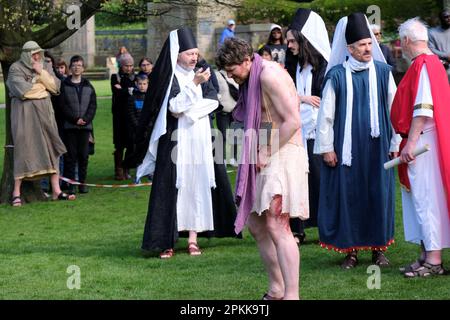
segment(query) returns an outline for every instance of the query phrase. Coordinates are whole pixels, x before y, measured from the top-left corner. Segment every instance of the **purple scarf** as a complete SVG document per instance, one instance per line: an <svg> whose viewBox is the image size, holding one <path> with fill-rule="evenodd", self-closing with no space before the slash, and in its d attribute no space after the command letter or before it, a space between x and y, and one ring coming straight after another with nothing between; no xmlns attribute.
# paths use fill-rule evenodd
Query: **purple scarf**
<svg viewBox="0 0 450 320"><path fill-rule="evenodd" d="M243 229L251 212L256 196L256 164L258 137L261 118L261 89L260 76L262 69L262 58L255 52L248 81L240 87L239 94L239 98L236 107L233 112L233 116L237 121L244 122L244 128L245 134L241 162L239 166L236 181L236 193L235 191L236 202L239 207L237 217L235 223L235 231L238 235Z"/></svg>

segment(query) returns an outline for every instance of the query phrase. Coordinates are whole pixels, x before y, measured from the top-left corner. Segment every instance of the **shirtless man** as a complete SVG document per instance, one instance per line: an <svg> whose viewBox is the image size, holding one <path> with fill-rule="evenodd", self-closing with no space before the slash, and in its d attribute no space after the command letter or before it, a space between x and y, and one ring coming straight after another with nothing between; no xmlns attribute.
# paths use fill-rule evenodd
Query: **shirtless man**
<svg viewBox="0 0 450 320"><path fill-rule="evenodd" d="M299 299L299 274L300 258L298 248L289 226L289 219L295 217L307 219L309 215L308 198L308 168L306 156L301 137L298 95L291 77L278 63L264 60L258 55L253 53L251 46L242 39L227 39L217 53L216 65L223 70L240 85L240 100L233 113L233 118L243 122L246 133L237 177L236 198L239 209L234 231L240 232L246 224L256 241L269 278L269 288L262 298L266 300ZM272 122L272 140L269 146L259 145L254 141L258 136L262 122ZM257 164L250 162L258 152ZM256 130L256 135L248 134L249 130ZM258 145L257 149L251 147Z"/></svg>

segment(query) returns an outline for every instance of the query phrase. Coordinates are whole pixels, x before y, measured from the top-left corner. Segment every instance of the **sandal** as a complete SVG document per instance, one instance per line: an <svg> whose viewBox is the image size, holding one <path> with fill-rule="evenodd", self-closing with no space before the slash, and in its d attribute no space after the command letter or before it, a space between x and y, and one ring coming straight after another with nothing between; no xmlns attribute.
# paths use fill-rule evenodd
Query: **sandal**
<svg viewBox="0 0 450 320"><path fill-rule="evenodd" d="M188 245L188 251L189 255L193 256L197 256L202 254L202 252L199 247L197 243L191 242Z"/></svg>
<svg viewBox="0 0 450 320"><path fill-rule="evenodd" d="M425 261L424 259L418 259L409 265L404 266L399 268L399 271L402 273L411 272L416 269L417 269L421 266L422 266Z"/></svg>
<svg viewBox="0 0 450 320"><path fill-rule="evenodd" d="M72 201L76 199L76 196L73 194L67 194L63 192L62 192L56 197L58 198L53 198L54 201L59 200L67 200Z"/></svg>
<svg viewBox="0 0 450 320"><path fill-rule="evenodd" d="M379 251L373 251L372 256L372 262L381 267L389 266L390 264L390 262L384 254L383 252Z"/></svg>
<svg viewBox="0 0 450 320"><path fill-rule="evenodd" d="M442 264L433 265L429 263L425 262L422 265L417 268L410 271L405 272L404 275L406 278L425 277L431 276L434 275L444 275L446 274L446 270L444 269Z"/></svg>
<svg viewBox="0 0 450 320"><path fill-rule="evenodd" d="M350 269L355 267L358 263L358 259L356 254L352 253L350 253L345 257L343 262L340 266L344 269Z"/></svg>
<svg viewBox="0 0 450 320"><path fill-rule="evenodd" d="M263 295L262 300L283 300L283 297L277 298L278 297L274 297L270 295L267 292Z"/></svg>
<svg viewBox="0 0 450 320"><path fill-rule="evenodd" d="M174 254L174 250L172 249L168 249L164 250L164 251L160 253L160 256L159 254L160 259L168 259L172 257L173 257Z"/></svg>
<svg viewBox="0 0 450 320"><path fill-rule="evenodd" d="M294 238L298 246L302 245L304 243L306 236L307 235L303 232L304 233L293 233Z"/></svg>
<svg viewBox="0 0 450 320"><path fill-rule="evenodd" d="M14 196L11 201L11 205L14 207L18 207L22 206L22 203L21 196Z"/></svg>

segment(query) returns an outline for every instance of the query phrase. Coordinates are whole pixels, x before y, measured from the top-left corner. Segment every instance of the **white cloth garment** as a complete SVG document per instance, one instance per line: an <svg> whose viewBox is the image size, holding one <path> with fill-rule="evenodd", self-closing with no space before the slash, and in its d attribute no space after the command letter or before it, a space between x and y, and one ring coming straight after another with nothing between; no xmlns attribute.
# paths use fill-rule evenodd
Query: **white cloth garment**
<svg viewBox="0 0 450 320"><path fill-rule="evenodd" d="M208 115L218 107L218 101L203 98L202 90L200 85L196 86L193 82L195 73L184 69L177 65L174 72L180 87L180 93L169 101L169 109L171 113L179 114L177 136L176 160L177 174L176 186L178 190L177 201L177 217L178 231L191 230L199 232L214 229L212 206L211 188L216 188L215 181L210 122Z"/></svg>
<svg viewBox="0 0 450 320"><path fill-rule="evenodd" d="M369 62L361 62L356 60L350 55L349 59L343 63L346 73L346 91L347 95L346 108L346 114L343 147L343 165L351 166L352 158L352 141L351 137L352 127L353 93L352 73L369 69L369 105L370 111L371 137L374 138L379 137L380 133L379 127L378 110L378 93L376 71L373 59Z"/></svg>
<svg viewBox="0 0 450 320"><path fill-rule="evenodd" d="M411 185L411 192L408 192L402 188L403 219L406 241L418 244L423 240L426 251L439 250L446 248L450 248L450 220L448 213L445 191L442 180L438 155L439 146L436 133L432 110L423 108L414 110L413 117L424 116L428 117L423 132L420 136L416 146L417 148L427 144L431 147L429 151L419 156L413 162L408 164L408 175ZM433 102L428 74L424 64L421 71L417 93L414 105L433 105Z"/></svg>
<svg viewBox="0 0 450 320"><path fill-rule="evenodd" d="M145 157L141 165L139 165L136 171L136 183L138 183L142 177L152 174L155 169L158 145L159 143L159 138L166 133L167 119L167 110L168 100L170 93L170 88L172 87L173 77L179 51L179 47L177 30L175 30L170 32L170 52L172 69L172 73L167 91L157 118L149 143L148 149Z"/></svg>
<svg viewBox="0 0 450 320"><path fill-rule="evenodd" d="M312 105L305 103L300 103L300 111L302 130L302 135L305 140L315 139L315 133L319 109L312 106ZM301 70L299 65L297 64L296 84L297 92L300 96L311 96L312 78L312 66L309 64Z"/></svg>
<svg viewBox="0 0 450 320"><path fill-rule="evenodd" d="M328 80L325 84L322 95L321 105L320 105L317 123L315 144L314 145L314 154L321 154L334 151L334 133L333 128L335 116L336 102L336 95L333 87ZM396 91L396 85L392 75L390 73L388 87L388 99L387 99L389 110L390 111ZM393 134L390 145L390 152L398 152L401 139L400 135L396 134Z"/></svg>

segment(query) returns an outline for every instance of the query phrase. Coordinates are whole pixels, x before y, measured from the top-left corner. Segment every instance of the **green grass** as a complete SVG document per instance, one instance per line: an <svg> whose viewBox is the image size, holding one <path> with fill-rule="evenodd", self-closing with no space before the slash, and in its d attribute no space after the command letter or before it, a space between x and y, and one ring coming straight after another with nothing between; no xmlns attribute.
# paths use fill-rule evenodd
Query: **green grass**
<svg viewBox="0 0 450 320"><path fill-rule="evenodd" d="M79 196L75 202L46 202L27 204L20 208L13 208L8 205L0 205L0 299L219 299L259 299L266 290L267 279L254 241L246 231L243 240L231 239L200 239L199 244L204 250L204 255L193 258L185 254L186 239L181 239L177 245L176 254L170 261L140 257L140 247L148 203L149 187L129 189L109 189L91 188L88 194ZM343 271L338 266L344 256L322 249L316 244L318 237L316 229L308 230L307 244L301 248L301 296L305 299L449 299L450 277L439 277L428 279L405 279L397 272L398 267L414 260L418 251L418 247L404 242L400 211L400 202L398 197L396 215L396 243L387 251L393 267L382 270L380 290L369 290L366 285L369 275L365 270L370 264L370 253L360 253L360 265L353 270ZM113 183L113 168L110 100L99 100L99 107L95 121L96 153L89 161L88 182ZM69 276L66 271L70 265L78 265L81 271L81 290L70 290L65 286ZM0 110L0 143L4 143L4 110ZM450 262L449 250L444 253L444 260L448 266ZM0 154L0 166L4 155Z"/></svg>

